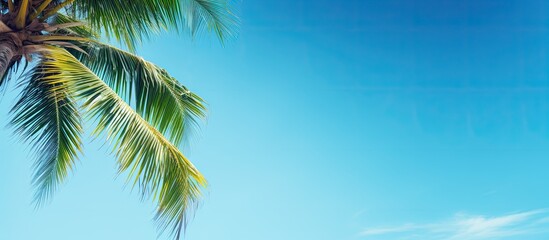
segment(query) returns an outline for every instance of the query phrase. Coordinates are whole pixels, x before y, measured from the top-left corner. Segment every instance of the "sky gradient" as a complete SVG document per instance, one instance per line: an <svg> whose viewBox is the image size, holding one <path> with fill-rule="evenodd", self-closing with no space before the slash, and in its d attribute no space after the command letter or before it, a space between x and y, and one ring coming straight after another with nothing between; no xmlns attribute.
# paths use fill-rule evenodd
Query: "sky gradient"
<svg viewBox="0 0 549 240"><path fill-rule="evenodd" d="M265 0L261 1L242 1L239 8L242 21L239 37L222 47L213 37L205 35L195 40L169 33L161 35L138 49L141 56L160 65L208 102L209 116L201 131L193 136L184 152L209 180L210 186L186 234L186 239L282 240L457 239L461 240L504 239L549 240L549 161L549 3L543 0L509 1L467 0L457 1L361 0L339 1L317 0ZM38 210L32 207L31 170L33 159L28 146L18 141L9 127L0 127L0 239L86 240L107 239L155 239L154 204L140 201L138 194L124 186L124 177L116 177L116 163L103 139L85 138L84 152L74 172L61 187L50 203ZM19 92L12 83L0 102L1 125L8 125L8 112Z"/></svg>

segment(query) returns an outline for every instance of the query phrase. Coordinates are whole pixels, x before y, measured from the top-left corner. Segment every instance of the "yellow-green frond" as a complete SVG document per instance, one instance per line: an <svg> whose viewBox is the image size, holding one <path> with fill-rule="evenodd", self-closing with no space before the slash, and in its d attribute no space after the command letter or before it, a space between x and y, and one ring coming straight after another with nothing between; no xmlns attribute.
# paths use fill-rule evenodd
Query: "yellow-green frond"
<svg viewBox="0 0 549 240"><path fill-rule="evenodd" d="M203 100L198 96L190 91L163 69L133 54L105 44L93 43L81 46L87 54L76 51L72 51L75 56L119 94L123 99L135 106L138 113L172 141L175 145L179 145L184 138L190 135L192 129L196 127L199 120L205 117L206 111Z"/></svg>
<svg viewBox="0 0 549 240"><path fill-rule="evenodd" d="M46 82L50 84L65 84L78 100L83 101L83 105L90 115L97 119L97 126L96 133L105 133L112 144L120 166L120 171L127 171L135 186L138 186L143 196L152 196L158 203L156 219L162 232L167 229L175 238L180 236L187 211L192 208L200 196L200 189L206 185L205 179L184 155L157 130L137 113L104 82L96 75L72 55L63 49L52 47L49 55L57 61L46 62L45 69L63 69L58 75L53 75L46 78Z"/></svg>

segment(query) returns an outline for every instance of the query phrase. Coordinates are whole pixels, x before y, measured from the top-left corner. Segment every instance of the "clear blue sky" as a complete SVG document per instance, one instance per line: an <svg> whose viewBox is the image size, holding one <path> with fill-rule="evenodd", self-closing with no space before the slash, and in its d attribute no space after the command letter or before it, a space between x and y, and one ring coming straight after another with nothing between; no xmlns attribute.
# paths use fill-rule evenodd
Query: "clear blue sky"
<svg viewBox="0 0 549 240"><path fill-rule="evenodd" d="M451 1L367 0L334 1L322 0L265 0L241 2L242 25L239 38L222 47L209 36L192 42L186 37L165 34L139 49L142 55L164 67L209 103L209 119L185 151L209 180L210 188L188 229L186 240L272 240L451 239L549 239L549 3L543 0L500 1L474 0ZM111 239L155 239L156 233L153 221L154 204L140 202L138 195L124 188L124 178L116 178L115 160L102 145L104 140L86 141L85 153L74 172L49 204L37 211L31 206L32 192L30 182L32 158L27 147L3 127L0 136L0 239L84 240ZM7 125L7 112L18 92L12 88L3 96L0 106L1 125Z"/></svg>

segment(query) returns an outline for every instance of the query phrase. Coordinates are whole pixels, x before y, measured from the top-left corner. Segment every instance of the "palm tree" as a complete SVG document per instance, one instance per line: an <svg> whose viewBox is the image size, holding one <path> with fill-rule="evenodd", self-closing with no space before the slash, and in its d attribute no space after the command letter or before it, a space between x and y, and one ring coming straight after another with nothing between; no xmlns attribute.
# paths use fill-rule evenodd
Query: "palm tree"
<svg viewBox="0 0 549 240"><path fill-rule="evenodd" d="M17 133L33 146L37 154L35 165L33 183L36 189L34 200L38 206L48 200L73 167L81 152L82 118L87 117L95 123L94 136L105 136L111 144L118 161L120 173L127 172L129 184L138 188L142 196L152 199L157 203L157 211L155 216L160 232L179 239L186 223L187 214L195 205L206 182L204 178L193 165L178 149L183 140L205 114L204 102L201 98L190 91L160 67L136 55L134 49L151 35L163 30L174 29L183 29L194 35L203 29L213 31L221 40L234 35L233 29L238 23L227 0L0 0L0 87L5 88L7 82L18 81L17 85L22 86L22 93L13 108L11 124ZM118 41L127 47L127 51L100 41L101 37ZM14 72L23 72L16 80Z"/></svg>

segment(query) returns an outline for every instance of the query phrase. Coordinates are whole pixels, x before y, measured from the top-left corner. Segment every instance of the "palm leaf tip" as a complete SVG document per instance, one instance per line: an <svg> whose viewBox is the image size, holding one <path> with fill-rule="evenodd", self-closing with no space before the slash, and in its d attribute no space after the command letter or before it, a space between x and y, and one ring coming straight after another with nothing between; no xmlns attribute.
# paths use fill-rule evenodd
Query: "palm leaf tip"
<svg viewBox="0 0 549 240"><path fill-rule="evenodd" d="M200 30L205 29L212 31L217 35L222 42L229 38L236 36L236 28L239 24L239 20L234 12L234 2L226 0L183 0L182 4L184 12L184 18L187 24L187 27L191 32L194 37Z"/></svg>

